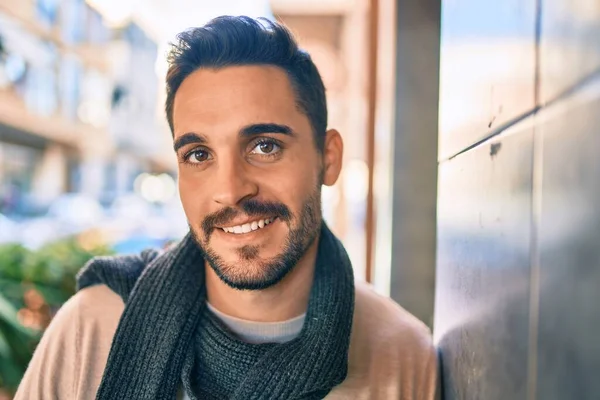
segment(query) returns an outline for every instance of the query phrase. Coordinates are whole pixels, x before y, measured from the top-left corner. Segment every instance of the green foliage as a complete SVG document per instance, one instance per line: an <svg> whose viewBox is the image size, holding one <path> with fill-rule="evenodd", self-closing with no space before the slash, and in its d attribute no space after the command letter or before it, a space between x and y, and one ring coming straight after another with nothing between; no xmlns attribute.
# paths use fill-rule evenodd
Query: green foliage
<svg viewBox="0 0 600 400"><path fill-rule="evenodd" d="M54 312L75 293L75 277L80 268L93 256L111 254L107 247L98 246L91 249L83 247L75 237L50 244L36 251L29 250L17 244L0 245L0 388L4 387L11 392L15 391L22 377L42 333L43 325L39 327L25 327L20 320L19 313L32 308L31 314L38 316L46 315L48 320ZM31 299L41 299L34 303Z"/></svg>

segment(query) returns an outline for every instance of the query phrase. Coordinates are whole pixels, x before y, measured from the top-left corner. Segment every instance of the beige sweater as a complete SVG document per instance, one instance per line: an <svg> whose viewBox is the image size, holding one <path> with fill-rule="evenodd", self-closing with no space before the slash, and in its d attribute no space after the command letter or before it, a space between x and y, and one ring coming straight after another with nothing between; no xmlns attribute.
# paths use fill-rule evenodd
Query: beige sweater
<svg viewBox="0 0 600 400"><path fill-rule="evenodd" d="M347 399L376 399L380 400L397 399L433 399L439 396L437 356L428 329L419 321L391 300L377 294L366 284L356 282L356 300L349 353L349 370L346 380L330 392L326 399L332 400ZM124 305L120 297L104 285L87 288L79 292L62 307L45 333L35 353L17 393L15 400L47 400L94 399L103 374L111 345Z"/></svg>

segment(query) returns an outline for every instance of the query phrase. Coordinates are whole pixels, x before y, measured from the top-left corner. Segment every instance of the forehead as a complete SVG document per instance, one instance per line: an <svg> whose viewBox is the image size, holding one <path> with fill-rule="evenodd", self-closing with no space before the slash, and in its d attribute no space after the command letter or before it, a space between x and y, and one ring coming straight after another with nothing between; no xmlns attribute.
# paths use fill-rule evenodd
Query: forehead
<svg viewBox="0 0 600 400"><path fill-rule="evenodd" d="M176 93L174 100L173 118L175 137L190 131L236 128L244 124L270 122L287 124L291 126L299 124L304 125L308 119L298 110L295 94L287 73L278 67L270 66L234 66L217 69L199 69L185 79Z"/></svg>

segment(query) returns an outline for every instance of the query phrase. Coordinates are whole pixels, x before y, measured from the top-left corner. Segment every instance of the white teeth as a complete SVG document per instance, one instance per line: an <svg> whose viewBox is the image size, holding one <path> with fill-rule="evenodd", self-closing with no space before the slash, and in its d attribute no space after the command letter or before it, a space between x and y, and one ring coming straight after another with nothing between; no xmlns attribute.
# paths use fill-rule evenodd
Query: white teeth
<svg viewBox="0 0 600 400"><path fill-rule="evenodd" d="M222 228L224 232L237 234L248 233L264 227L268 225L273 222L274 218L272 219L266 219L252 222L241 225L230 227L224 227Z"/></svg>

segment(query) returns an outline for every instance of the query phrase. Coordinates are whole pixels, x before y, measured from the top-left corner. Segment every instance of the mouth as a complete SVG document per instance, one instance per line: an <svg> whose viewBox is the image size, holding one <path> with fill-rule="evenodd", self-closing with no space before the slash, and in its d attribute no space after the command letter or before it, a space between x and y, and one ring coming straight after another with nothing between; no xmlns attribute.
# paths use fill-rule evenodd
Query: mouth
<svg viewBox="0 0 600 400"><path fill-rule="evenodd" d="M248 222L241 225L237 225L226 227L221 227L217 228L227 233L237 235L241 235L263 229L275 221L278 217L269 217L271 218L260 219Z"/></svg>

